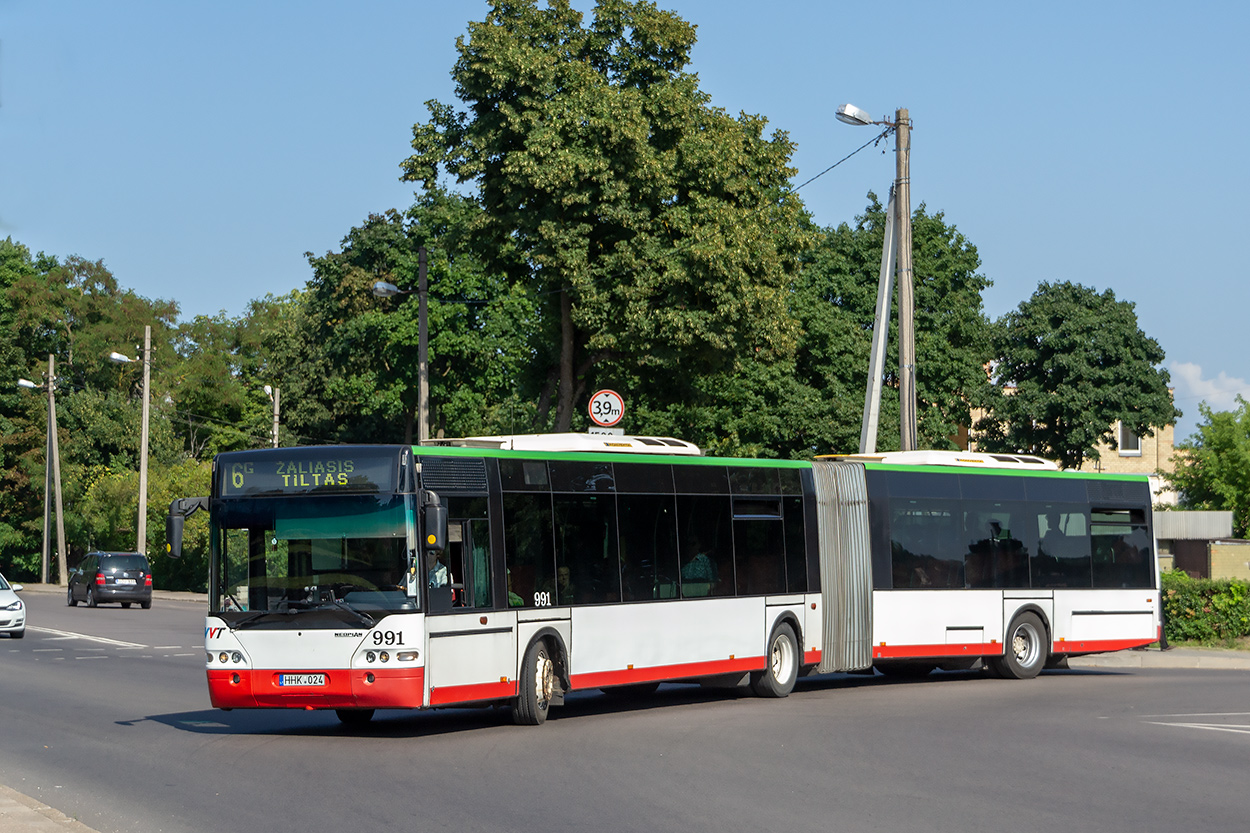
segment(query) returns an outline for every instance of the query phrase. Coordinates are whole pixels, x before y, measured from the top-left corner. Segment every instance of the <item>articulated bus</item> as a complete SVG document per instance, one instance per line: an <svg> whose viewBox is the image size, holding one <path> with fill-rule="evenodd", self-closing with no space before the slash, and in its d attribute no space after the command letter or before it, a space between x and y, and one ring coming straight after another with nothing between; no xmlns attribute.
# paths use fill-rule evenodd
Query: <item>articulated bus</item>
<svg viewBox="0 0 1250 833"><path fill-rule="evenodd" d="M333 709L345 724L366 723L377 710L508 704L517 723L540 724L568 692L596 689L637 694L674 681L747 686L763 697L785 697L805 673L859 672L912 675L979 665L1000 676L1028 679L1074 655L1144 646L1159 638L1160 610L1149 486L1144 477L1064 472L1033 456L919 451L794 461L709 458L687 443L666 438L577 435L533 435L444 441L418 446L302 447L222 453L214 461L211 496L174 500L168 521L170 555L179 554L185 515L206 507L210 521L210 604L205 631L208 686L213 707Z"/></svg>

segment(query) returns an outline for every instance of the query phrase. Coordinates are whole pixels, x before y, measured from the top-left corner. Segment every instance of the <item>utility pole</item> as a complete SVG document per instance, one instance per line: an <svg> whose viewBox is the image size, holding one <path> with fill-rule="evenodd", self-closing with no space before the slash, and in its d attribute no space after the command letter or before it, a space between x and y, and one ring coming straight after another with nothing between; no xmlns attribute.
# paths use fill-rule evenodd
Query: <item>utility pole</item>
<svg viewBox="0 0 1250 833"><path fill-rule="evenodd" d="M273 414L272 437L272 444L275 449L279 444L279 425L280 403L280 390L276 385L273 389Z"/></svg>
<svg viewBox="0 0 1250 833"><path fill-rule="evenodd" d="M137 540L136 551L146 555L146 517L147 493L150 402L150 375L151 329L150 325L145 325L143 356L143 395L140 464L139 505L137 524Z"/></svg>
<svg viewBox="0 0 1250 833"><path fill-rule="evenodd" d="M49 354L48 359L47 387L48 397L48 428L45 482L45 516L43 541L42 580L44 584L50 583L49 563L50 511L49 493L51 484L55 496L57 543L58 583L64 587L67 582L67 562L63 516L62 488L59 461L59 448L55 399L55 363L53 354Z"/></svg>
<svg viewBox="0 0 1250 833"><path fill-rule="evenodd" d="M916 364L914 338L914 296L909 167L910 143L910 120L907 108L896 109L896 181L895 192L896 210L899 310L900 413L901 451L917 450L917 438Z"/></svg>
<svg viewBox="0 0 1250 833"><path fill-rule="evenodd" d="M428 316L427 301L428 289L427 266L427 250L423 245L419 250L418 300L419 331L418 356L418 443L430 438L428 359Z"/></svg>

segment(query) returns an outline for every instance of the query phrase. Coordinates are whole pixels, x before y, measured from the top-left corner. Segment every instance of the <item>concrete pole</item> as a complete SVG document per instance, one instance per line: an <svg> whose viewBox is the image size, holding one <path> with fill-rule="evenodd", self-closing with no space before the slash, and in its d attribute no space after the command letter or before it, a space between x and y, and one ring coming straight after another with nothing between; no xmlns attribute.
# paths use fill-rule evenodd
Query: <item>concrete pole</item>
<svg viewBox="0 0 1250 833"><path fill-rule="evenodd" d="M50 422L49 427L51 454L56 510L57 547L59 576L58 580L59 586L66 586L68 578L67 558L63 514L62 487L59 460L59 445L54 391L55 387L54 357L49 353L49 367L48 382L50 402Z"/></svg>
<svg viewBox="0 0 1250 833"><path fill-rule="evenodd" d="M909 185L910 123L908 109L901 108L896 111L896 198L898 249L900 400L900 448L904 451L916 450L917 446L917 421L916 374L914 336L914 294Z"/></svg>
<svg viewBox="0 0 1250 833"><path fill-rule="evenodd" d="M272 444L275 449L279 446L279 429L280 399L280 390L276 385L273 389L273 414L272 437Z"/></svg>
<svg viewBox="0 0 1250 833"><path fill-rule="evenodd" d="M897 240L895 232L895 195L892 187L886 211L882 259L879 275L879 284L872 341L859 448L859 454L875 454L878 434L879 415L890 314L890 306L893 293Z"/></svg>
<svg viewBox="0 0 1250 833"><path fill-rule="evenodd" d="M428 439L430 435L429 409L428 324L428 313L427 302L428 288L427 265L427 250L423 245L419 250L418 314L419 318L418 368L419 385L418 396L418 443Z"/></svg>
<svg viewBox="0 0 1250 833"><path fill-rule="evenodd" d="M51 514L53 453L52 444L54 429L54 411L53 376L54 360L52 354L49 354L49 368L46 378L46 387L48 396L46 420L44 514L41 573L41 583L48 584L50 580L50 532L52 520Z"/></svg>
<svg viewBox="0 0 1250 833"><path fill-rule="evenodd" d="M146 324L144 337L143 360L143 394L140 463L139 505L138 514L136 551L146 555L146 522L148 451L149 440L151 343L151 326Z"/></svg>

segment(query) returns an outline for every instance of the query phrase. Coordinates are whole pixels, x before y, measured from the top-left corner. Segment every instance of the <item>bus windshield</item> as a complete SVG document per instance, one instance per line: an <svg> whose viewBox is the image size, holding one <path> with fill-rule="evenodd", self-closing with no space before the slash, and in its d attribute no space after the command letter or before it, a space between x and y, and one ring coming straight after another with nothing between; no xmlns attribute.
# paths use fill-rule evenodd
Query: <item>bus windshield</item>
<svg viewBox="0 0 1250 833"><path fill-rule="evenodd" d="M259 626L300 613L315 611L334 613L329 617L301 617L300 627L310 626L308 618L354 621L367 625L381 613L417 610L416 585L406 581L414 505L411 495L351 495L216 500L212 508L212 613L223 614L236 625L245 619Z"/></svg>

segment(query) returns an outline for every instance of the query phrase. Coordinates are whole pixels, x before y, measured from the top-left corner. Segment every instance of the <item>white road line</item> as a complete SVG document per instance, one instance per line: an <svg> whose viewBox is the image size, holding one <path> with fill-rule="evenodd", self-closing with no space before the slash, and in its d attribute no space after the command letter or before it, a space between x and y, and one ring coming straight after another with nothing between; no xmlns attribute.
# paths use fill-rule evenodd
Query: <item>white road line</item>
<svg viewBox="0 0 1250 833"><path fill-rule="evenodd" d="M165 646L153 646L153 650L176 650L181 648L183 646L173 645L167 645Z"/></svg>
<svg viewBox="0 0 1250 833"><path fill-rule="evenodd" d="M33 649L33 652L61 652L65 650L62 648L53 648L49 649Z"/></svg>
<svg viewBox="0 0 1250 833"><path fill-rule="evenodd" d="M148 646L136 643L120 641L97 636L79 633L62 631L48 628L28 626L28 630L44 633L52 634L63 639L82 639L106 644L120 647L133 648L147 648Z"/></svg>
<svg viewBox="0 0 1250 833"><path fill-rule="evenodd" d="M1237 726L1233 725L1206 724L1198 723L1171 723L1155 721L1148 721L1154 725L1168 726L1173 727L1197 729L1245 734L1250 734L1250 725Z"/></svg>

